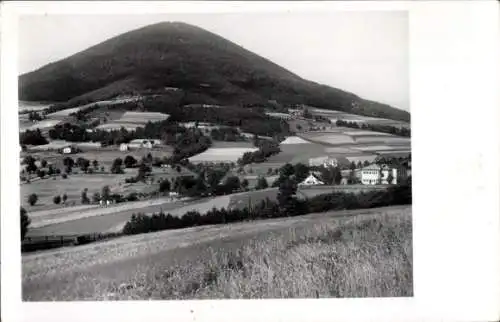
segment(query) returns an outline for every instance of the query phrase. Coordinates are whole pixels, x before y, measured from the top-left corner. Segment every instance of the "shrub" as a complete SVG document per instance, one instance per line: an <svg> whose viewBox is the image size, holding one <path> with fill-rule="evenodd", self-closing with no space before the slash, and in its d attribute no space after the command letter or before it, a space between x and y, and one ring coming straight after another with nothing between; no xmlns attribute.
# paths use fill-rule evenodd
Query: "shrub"
<svg viewBox="0 0 500 322"><path fill-rule="evenodd" d="M58 205L59 204L61 203L61 196L57 195L58 196L54 196L53 199L54 204Z"/></svg>
<svg viewBox="0 0 500 322"><path fill-rule="evenodd" d="M68 177L66 173L63 173L62 176L63 179L67 179L67 177Z"/></svg>
<svg viewBox="0 0 500 322"><path fill-rule="evenodd" d="M127 201L137 201L138 199L138 194L135 192L131 192L126 198Z"/></svg>
<svg viewBox="0 0 500 322"><path fill-rule="evenodd" d="M28 228L31 222L26 210L22 207L20 209L20 216L21 236L21 241L24 240L25 237L28 231Z"/></svg>
<svg viewBox="0 0 500 322"><path fill-rule="evenodd" d="M32 206L34 206L38 200L38 198L37 194L34 193L28 196L28 203Z"/></svg>

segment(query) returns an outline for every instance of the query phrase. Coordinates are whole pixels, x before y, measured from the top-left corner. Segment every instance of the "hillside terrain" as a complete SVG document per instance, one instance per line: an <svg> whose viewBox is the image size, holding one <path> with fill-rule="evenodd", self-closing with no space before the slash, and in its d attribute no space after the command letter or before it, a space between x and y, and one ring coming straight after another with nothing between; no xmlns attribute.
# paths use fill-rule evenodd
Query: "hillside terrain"
<svg viewBox="0 0 500 322"><path fill-rule="evenodd" d="M159 94L169 99L176 106L191 104L208 104L250 106L268 104L273 101L286 106L301 104L332 110L338 110L366 116L372 116L404 121L410 121L410 113L384 104L366 100L354 94L306 80L266 59L206 30L184 23L166 22L152 25L128 32L103 42L76 54L19 77L19 99L27 101L47 101L63 103L68 107L121 96Z"/></svg>
<svg viewBox="0 0 500 322"><path fill-rule="evenodd" d="M80 300L112 300L242 298L386 297L413 296L412 270L413 262L412 247L411 207L405 206L394 206L384 208L317 213L304 216L174 230L126 237L93 244L24 255L22 259L23 271L23 301Z"/></svg>

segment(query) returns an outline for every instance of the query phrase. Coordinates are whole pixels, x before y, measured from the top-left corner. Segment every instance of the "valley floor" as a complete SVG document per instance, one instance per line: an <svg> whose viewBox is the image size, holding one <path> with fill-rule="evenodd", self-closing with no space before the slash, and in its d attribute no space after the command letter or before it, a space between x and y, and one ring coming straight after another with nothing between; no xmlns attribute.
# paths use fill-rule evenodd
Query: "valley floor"
<svg viewBox="0 0 500 322"><path fill-rule="evenodd" d="M413 296L411 206L394 206L384 208L317 213L303 216L215 226L198 227L132 236L76 247L71 247L37 253L23 254L23 300L32 301L71 300L111 300L227 298L356 297L380 297Z"/></svg>

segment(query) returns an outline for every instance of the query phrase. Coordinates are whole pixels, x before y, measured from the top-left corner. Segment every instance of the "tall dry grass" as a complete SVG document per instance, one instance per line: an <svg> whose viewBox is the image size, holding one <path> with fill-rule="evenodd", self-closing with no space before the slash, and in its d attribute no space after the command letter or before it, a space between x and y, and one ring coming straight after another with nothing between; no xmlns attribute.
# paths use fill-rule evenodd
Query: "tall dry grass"
<svg viewBox="0 0 500 322"><path fill-rule="evenodd" d="M133 285L125 286L105 295L105 299L188 299L227 298L314 298L337 297L397 297L413 295L411 210L405 210L401 213L378 214L350 219L341 225L331 224L318 225L290 236L275 235L265 240L254 240L234 252L220 252L213 250L210 258L165 270L156 271L154 274L138 275Z"/></svg>

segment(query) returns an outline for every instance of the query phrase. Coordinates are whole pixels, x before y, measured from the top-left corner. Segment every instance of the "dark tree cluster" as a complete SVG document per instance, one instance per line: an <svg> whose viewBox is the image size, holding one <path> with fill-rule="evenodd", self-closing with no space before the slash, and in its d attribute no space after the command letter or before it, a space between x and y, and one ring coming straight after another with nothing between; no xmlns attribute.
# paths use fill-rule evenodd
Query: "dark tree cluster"
<svg viewBox="0 0 500 322"><path fill-rule="evenodd" d="M405 127L398 127L386 125L368 124L364 123L360 125L356 122L352 122L340 120L337 120L336 123L337 126L341 126L359 129L369 130L372 131L386 133L404 137L411 137L411 130Z"/></svg>
<svg viewBox="0 0 500 322"><path fill-rule="evenodd" d="M21 133L20 136L20 144L25 145L43 145L48 144L48 143L47 139L43 136L39 128L35 130L25 130L27 131Z"/></svg>
<svg viewBox="0 0 500 322"><path fill-rule="evenodd" d="M219 141L227 141L231 142L240 141L244 141L247 139L241 135L238 131L237 129L230 127L222 127L220 128L212 129L210 132L210 136L212 140Z"/></svg>
<svg viewBox="0 0 500 322"><path fill-rule="evenodd" d="M129 235L171 229L177 229L198 226L230 223L251 220L304 215L308 213L348 209L363 209L395 205L412 204L411 189L411 183L392 187L385 191L379 191L363 192L358 194L337 192L321 195L305 200L297 200L294 196L295 187L293 181L287 180L281 184L278 202L268 199L264 200L252 207L227 209L213 209L204 214L195 211L191 211L179 217L161 212L150 216L142 214L134 214L124 227L123 233Z"/></svg>
<svg viewBox="0 0 500 322"><path fill-rule="evenodd" d="M245 152L242 157L238 161L238 165L244 165L252 163L259 163L264 162L271 156L280 153L281 151L278 144L275 142L264 140L255 142L260 145L259 150L252 152Z"/></svg>

